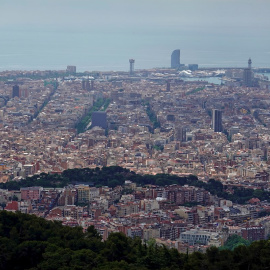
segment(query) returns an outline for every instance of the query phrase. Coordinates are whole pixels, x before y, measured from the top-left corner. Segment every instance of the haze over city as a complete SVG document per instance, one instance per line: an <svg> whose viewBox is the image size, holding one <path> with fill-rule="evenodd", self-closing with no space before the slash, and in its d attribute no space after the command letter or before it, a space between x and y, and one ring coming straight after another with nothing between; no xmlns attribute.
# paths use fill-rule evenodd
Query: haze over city
<svg viewBox="0 0 270 270"><path fill-rule="evenodd" d="M136 1L110 0L92 1L81 0L75 1L68 0L48 1L18 0L10 1L0 0L0 40L1 44L0 61L0 70L24 69L29 70L62 69L69 63L77 66L78 71L93 70L128 70L127 59L136 58L136 68L169 67L170 54L173 49L178 48L182 50L181 59L182 63L197 63L201 66L216 67L244 67L247 59L251 56L255 67L268 67L270 60L270 39L268 32L270 25L268 14L270 2L266 0L253 1L249 0L240 0L234 1L226 0L194 0L168 1L158 0Z"/></svg>
<svg viewBox="0 0 270 270"><path fill-rule="evenodd" d="M270 38L269 1L229 0L146 0L142 1L112 0L91 1L81 0L23 0L6 1L0 0L0 259L0 269L70 269L117 270L154 269L158 270L229 269L269 270L270 208Z"/></svg>

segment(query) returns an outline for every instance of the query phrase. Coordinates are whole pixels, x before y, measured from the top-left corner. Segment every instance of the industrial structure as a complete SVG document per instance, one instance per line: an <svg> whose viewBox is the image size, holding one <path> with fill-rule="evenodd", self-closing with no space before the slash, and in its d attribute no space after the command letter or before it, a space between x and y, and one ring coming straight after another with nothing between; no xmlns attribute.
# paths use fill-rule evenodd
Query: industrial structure
<svg viewBox="0 0 270 270"><path fill-rule="evenodd" d="M134 66L135 60L133 59L129 59L130 67L130 75L133 75L134 73Z"/></svg>
<svg viewBox="0 0 270 270"><path fill-rule="evenodd" d="M244 69L243 78L243 84L248 87L254 86L253 85L253 74L251 66L252 62L250 58L249 57L248 64L248 68L246 68Z"/></svg>

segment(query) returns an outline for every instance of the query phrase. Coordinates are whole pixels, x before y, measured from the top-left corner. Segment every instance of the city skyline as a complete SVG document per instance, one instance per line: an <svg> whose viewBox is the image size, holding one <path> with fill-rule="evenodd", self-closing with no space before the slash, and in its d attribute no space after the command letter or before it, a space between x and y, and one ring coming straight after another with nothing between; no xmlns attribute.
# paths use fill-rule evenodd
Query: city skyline
<svg viewBox="0 0 270 270"><path fill-rule="evenodd" d="M148 0L131 1L47 0L0 0L0 211L1 269L196 269L202 267L214 269L248 269L268 269L268 259L270 228L270 98L270 39L269 0Z"/></svg>
<svg viewBox="0 0 270 270"><path fill-rule="evenodd" d="M78 66L79 71L92 70L128 70L127 59L136 59L136 68L170 67L170 53L177 48L181 49L181 63L197 63L201 66L241 67L245 66L247 58L252 57L255 67L269 67L270 59L268 30L270 26L267 12L270 2L263 0L258 2L238 0L234 1L214 0L200 1L196 0L192 1L139 1L127 3L121 0L112 2L105 0L94 3L82 0L76 1L35 1L27 0L22 3L18 1L2 1L0 3L0 40L1 44L0 63L0 70L32 70L61 69L69 64Z"/></svg>

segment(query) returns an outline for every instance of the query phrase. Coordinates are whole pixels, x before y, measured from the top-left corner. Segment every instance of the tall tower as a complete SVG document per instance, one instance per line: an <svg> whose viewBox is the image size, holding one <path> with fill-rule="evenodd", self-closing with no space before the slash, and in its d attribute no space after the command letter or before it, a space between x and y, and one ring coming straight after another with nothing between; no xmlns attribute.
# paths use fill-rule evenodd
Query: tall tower
<svg viewBox="0 0 270 270"><path fill-rule="evenodd" d="M90 85L89 78L88 78L85 83L85 89L88 91L90 91Z"/></svg>
<svg viewBox="0 0 270 270"><path fill-rule="evenodd" d="M82 83L82 89L85 90L86 88L86 82L83 78Z"/></svg>
<svg viewBox="0 0 270 270"><path fill-rule="evenodd" d="M251 71L251 65L252 63L251 58L249 58L248 63L248 67Z"/></svg>
<svg viewBox="0 0 270 270"><path fill-rule="evenodd" d="M167 80L166 83L166 91L169 92L170 92L170 88L171 84L170 85L170 80Z"/></svg>
<svg viewBox="0 0 270 270"><path fill-rule="evenodd" d="M171 68L176 68L176 69L180 67L180 49L177 49L173 51L171 55Z"/></svg>
<svg viewBox="0 0 270 270"><path fill-rule="evenodd" d="M130 67L130 75L133 75L134 73L134 66L135 60L133 59L129 59Z"/></svg>
<svg viewBox="0 0 270 270"><path fill-rule="evenodd" d="M186 129L185 127L177 126L175 129L175 139L176 141L185 142L186 140Z"/></svg>
<svg viewBox="0 0 270 270"><path fill-rule="evenodd" d="M249 57L248 64L248 68L246 68L244 69L243 78L243 84L248 87L251 87L253 84L253 74L251 66L252 62L250 58Z"/></svg>
<svg viewBox="0 0 270 270"><path fill-rule="evenodd" d="M19 97L20 95L20 90L18 85L14 85L12 89L12 98L16 97L15 96Z"/></svg>
<svg viewBox="0 0 270 270"><path fill-rule="evenodd" d="M215 109L213 109L212 114L212 127L215 133L216 132L222 132L222 111Z"/></svg>

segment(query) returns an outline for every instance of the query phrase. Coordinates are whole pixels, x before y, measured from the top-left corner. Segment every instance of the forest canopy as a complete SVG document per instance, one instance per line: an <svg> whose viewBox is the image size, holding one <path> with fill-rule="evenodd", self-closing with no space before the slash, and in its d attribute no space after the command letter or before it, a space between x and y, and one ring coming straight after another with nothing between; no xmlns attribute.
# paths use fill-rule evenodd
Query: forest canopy
<svg viewBox="0 0 270 270"><path fill-rule="evenodd" d="M91 184L98 187L102 186L115 187L120 185L124 185L125 181L129 180L141 186L150 185L148 184L162 186L177 184L181 186L188 185L202 188L208 191L213 195L216 195L221 198L229 200L236 203L243 204L252 198L256 198L270 202L270 192L265 190L256 190L245 188L234 187L233 192L229 192L221 182L211 178L207 183L201 181L194 175L185 176L185 177L169 174L143 175L137 174L119 166L111 166L109 167L105 167L92 169L88 168L78 169L69 169L64 171L60 174L51 174L43 173L29 177L20 181L10 181L6 183L0 183L0 188L11 190L18 190L22 187L26 187L37 186L57 188L66 186L70 184L83 183Z"/></svg>
<svg viewBox="0 0 270 270"><path fill-rule="evenodd" d="M103 186L108 186L113 188L119 185L124 185L125 181L129 180L141 186L150 185L148 184L162 186L177 184L181 186L188 185L202 188L208 191L212 194L224 199L230 200L236 203L243 204L252 198L255 197L261 200L266 200L270 203L270 192L265 190L256 190L245 188L234 187L233 192L229 192L225 186L221 182L211 178L207 183L199 180L196 176L192 175L182 177L175 175L168 174L144 175L137 174L119 166L111 166L109 167L105 167L92 169L88 168L76 169L69 169L64 171L60 174L51 174L43 173L29 177L20 181L10 181L6 183L0 183L0 188L11 190L18 190L22 187L38 186L55 188L66 186L70 184L83 183L94 185L98 187Z"/></svg>
<svg viewBox="0 0 270 270"><path fill-rule="evenodd" d="M232 270L236 269L251 270L269 269L270 261L270 241L266 240L254 242L248 246L239 245L232 250L220 250L214 247L209 248L205 254L197 252L181 254L175 249L169 249L164 246L157 246L154 241L150 241L148 244L143 242L138 238L129 238L121 233L111 233L106 241L102 241L100 236L93 226L90 226L84 234L82 227L77 227L73 228L64 226L59 222L53 222L31 215L19 213L13 213L5 211L0 211L0 269L32 269L52 270L59 269L72 269L81 270L85 269L102 270L110 269L121 270L149 269L166 270L219 269L224 269Z"/></svg>

